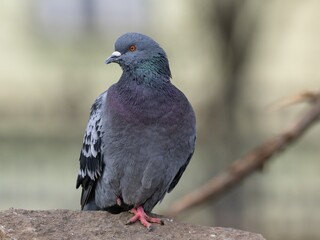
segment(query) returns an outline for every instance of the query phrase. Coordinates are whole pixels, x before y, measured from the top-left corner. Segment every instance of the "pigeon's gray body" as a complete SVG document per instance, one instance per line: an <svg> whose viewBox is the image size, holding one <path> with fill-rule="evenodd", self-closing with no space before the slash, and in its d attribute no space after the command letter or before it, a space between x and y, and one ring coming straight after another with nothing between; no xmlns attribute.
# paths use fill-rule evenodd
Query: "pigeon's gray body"
<svg viewBox="0 0 320 240"><path fill-rule="evenodd" d="M85 136L80 158L80 170L76 187L82 185L83 189L81 200L83 210L93 210L104 209L114 213L127 210L133 207L142 206L146 212L150 212L157 203L163 199L164 195L175 187L188 164L193 154L195 142L195 117L192 108L184 94L170 83L170 71L167 59L162 49L151 39L141 34L129 33L126 40L119 38L115 48L121 52L121 56L125 56L127 47L134 43L137 47L136 57L116 61L123 68L123 73L119 81L98 97L92 108ZM152 53L143 53L144 48ZM138 45L145 40L146 44ZM117 200L121 199L121 205ZM124 45L128 41L128 46ZM137 51L141 49L142 53Z"/></svg>

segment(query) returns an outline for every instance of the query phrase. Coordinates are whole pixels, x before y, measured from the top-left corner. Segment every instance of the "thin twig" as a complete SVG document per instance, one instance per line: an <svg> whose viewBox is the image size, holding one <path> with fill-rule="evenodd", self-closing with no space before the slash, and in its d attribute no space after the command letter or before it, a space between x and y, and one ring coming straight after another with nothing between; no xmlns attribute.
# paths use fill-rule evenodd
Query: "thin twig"
<svg viewBox="0 0 320 240"><path fill-rule="evenodd" d="M320 92L320 91L313 91L303 90L305 91L301 91L295 94L293 94L284 98L282 98L275 102L271 104L268 108L268 109L273 110L278 110L291 105L296 105L294 104L306 102L312 103L318 99Z"/></svg>
<svg viewBox="0 0 320 240"><path fill-rule="evenodd" d="M170 216L176 216L185 211L186 210L201 204L215 197L230 188L240 184L242 180L257 170L260 170L267 161L270 160L273 155L282 151L301 136L309 127L319 119L320 115L320 94L316 93L311 109L310 109L300 117L297 122L296 122L279 136L267 141L254 149L241 158L235 161L224 171L197 189L187 194L173 203L173 204L167 213Z"/></svg>

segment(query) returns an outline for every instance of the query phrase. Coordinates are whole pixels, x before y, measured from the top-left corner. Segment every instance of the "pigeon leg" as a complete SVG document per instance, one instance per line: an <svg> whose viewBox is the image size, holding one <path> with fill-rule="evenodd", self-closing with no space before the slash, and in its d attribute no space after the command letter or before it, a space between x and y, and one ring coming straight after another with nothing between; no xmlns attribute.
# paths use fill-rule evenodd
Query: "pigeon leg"
<svg viewBox="0 0 320 240"><path fill-rule="evenodd" d="M130 212L134 214L136 216L134 216L128 220L127 224L131 224L137 221L138 220L140 221L142 225L143 225L149 230L151 230L151 223L158 223L162 225L164 224L162 220L160 218L156 218L148 216L145 212L142 206L139 206L139 207L131 209Z"/></svg>

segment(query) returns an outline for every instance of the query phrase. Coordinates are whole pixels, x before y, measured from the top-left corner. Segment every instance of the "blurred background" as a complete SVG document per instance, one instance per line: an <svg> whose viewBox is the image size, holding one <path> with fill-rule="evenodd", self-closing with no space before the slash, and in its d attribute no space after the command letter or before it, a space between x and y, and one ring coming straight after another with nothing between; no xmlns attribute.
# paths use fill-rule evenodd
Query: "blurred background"
<svg viewBox="0 0 320 240"><path fill-rule="evenodd" d="M265 1L247 0L205 0L201 1L183 0L170 1L124 0L120 1L104 0L54 0L1 0L0 6L0 209L16 208L33 209L79 209L80 190L74 189L79 166L78 159L91 104L98 95L120 78L121 68L115 64L106 66L104 62L113 50L113 44L118 36L129 31L141 32L154 38L166 51L170 61L174 84L185 93L196 110L198 134L196 152L187 170L173 193L167 195L163 202L154 209L157 214L166 210L173 201L196 188L221 171L233 161L264 141L280 133L308 108L304 104L270 112L267 107L279 99L303 90L318 90L320 81L320 1L274 0ZM316 125L295 144L267 164L261 173L254 173L241 185L216 199L182 214L178 219L182 221L211 226L233 227L262 234L268 239L304 239L311 240L320 238L320 160L320 126Z"/></svg>

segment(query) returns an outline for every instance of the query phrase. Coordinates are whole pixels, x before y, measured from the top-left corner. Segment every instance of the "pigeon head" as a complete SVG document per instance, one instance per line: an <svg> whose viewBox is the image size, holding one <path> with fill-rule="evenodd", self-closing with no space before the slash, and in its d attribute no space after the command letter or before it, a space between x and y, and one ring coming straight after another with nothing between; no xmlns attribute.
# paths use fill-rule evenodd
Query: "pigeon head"
<svg viewBox="0 0 320 240"><path fill-rule="evenodd" d="M150 76L151 78L155 75L159 75L163 76L167 79L171 79L171 74L168 60L166 54L159 44L149 37L145 35L138 33L126 33L118 38L115 43L115 51L111 55L106 61L106 64L113 63L118 63L121 67L125 73L130 73L138 76L140 75L144 77L144 78Z"/></svg>

